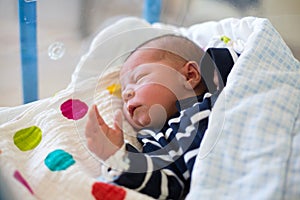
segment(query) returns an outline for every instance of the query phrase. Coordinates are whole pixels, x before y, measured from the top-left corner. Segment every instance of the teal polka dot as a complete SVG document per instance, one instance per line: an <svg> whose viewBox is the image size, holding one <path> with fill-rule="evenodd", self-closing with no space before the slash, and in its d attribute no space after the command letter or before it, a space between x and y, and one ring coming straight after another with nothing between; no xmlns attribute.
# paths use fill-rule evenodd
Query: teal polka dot
<svg viewBox="0 0 300 200"><path fill-rule="evenodd" d="M47 155L46 159L44 161L45 165L52 171L58 171L65 170L75 163L75 160L74 160L72 155L63 150L59 149L57 149Z"/></svg>

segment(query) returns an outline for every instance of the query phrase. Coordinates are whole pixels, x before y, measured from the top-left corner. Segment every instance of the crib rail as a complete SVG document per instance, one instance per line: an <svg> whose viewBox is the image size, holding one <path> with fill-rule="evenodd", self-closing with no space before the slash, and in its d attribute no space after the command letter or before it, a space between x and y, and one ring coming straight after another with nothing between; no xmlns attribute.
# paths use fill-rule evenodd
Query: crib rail
<svg viewBox="0 0 300 200"><path fill-rule="evenodd" d="M24 104L34 101L38 100L38 72L37 39L37 23L36 4L36 0L19 0L19 16L20 38L21 66L22 70L22 79L23 101ZM161 0L145 0L144 3L143 13L143 17L150 23L152 23L160 21L160 17L161 7L162 3Z"/></svg>
<svg viewBox="0 0 300 200"><path fill-rule="evenodd" d="M22 78L23 100L23 104L28 103L34 101L38 99L38 76L37 71L38 67L37 56L37 29L36 6L36 1L24 0L19 0L19 16L20 38L21 65L22 69Z"/></svg>

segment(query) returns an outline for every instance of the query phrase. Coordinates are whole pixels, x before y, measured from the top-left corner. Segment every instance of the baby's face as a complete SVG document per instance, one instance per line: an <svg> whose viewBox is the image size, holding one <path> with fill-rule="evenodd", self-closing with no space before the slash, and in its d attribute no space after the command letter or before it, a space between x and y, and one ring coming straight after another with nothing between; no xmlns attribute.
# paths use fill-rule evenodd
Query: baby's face
<svg viewBox="0 0 300 200"><path fill-rule="evenodd" d="M120 80L122 87L122 96L124 104L123 107L124 115L131 125L137 129L147 127L158 130L162 128L168 118L176 113L175 101L180 97L183 86L182 87L185 77L176 70L179 66L176 66L166 59L157 61L154 57L155 57L153 50L148 51L137 51L124 63L120 75Z"/></svg>

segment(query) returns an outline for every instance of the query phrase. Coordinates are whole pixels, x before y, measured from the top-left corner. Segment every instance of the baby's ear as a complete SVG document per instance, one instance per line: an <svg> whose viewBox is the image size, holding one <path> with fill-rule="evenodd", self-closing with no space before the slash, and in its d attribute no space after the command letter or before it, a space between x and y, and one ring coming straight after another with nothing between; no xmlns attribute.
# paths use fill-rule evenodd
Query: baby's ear
<svg viewBox="0 0 300 200"><path fill-rule="evenodd" d="M194 89L199 84L201 80L201 76L199 66L195 61L190 61L186 63L181 70L181 73L185 76L186 80L186 88L189 89Z"/></svg>

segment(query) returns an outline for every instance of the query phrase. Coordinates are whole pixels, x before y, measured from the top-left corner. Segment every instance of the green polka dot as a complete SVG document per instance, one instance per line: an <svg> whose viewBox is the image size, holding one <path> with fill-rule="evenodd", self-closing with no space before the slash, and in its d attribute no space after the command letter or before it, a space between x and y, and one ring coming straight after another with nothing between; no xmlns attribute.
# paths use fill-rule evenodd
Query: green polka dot
<svg viewBox="0 0 300 200"><path fill-rule="evenodd" d="M44 162L47 167L52 171L59 171L67 169L69 167L75 163L75 160L74 160L72 155L68 153L63 150L59 149L58 149L48 154Z"/></svg>
<svg viewBox="0 0 300 200"><path fill-rule="evenodd" d="M36 126L30 126L32 127L25 128L20 130L15 133L13 138L14 142L15 145L22 151L26 151L34 149L37 145L38 146L42 138L42 132L40 128Z"/></svg>
<svg viewBox="0 0 300 200"><path fill-rule="evenodd" d="M230 38L226 36L222 36L221 38L221 42L222 41L226 44L227 44L232 40Z"/></svg>

